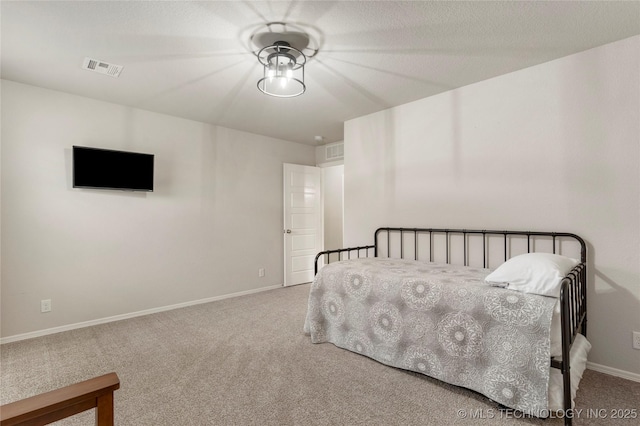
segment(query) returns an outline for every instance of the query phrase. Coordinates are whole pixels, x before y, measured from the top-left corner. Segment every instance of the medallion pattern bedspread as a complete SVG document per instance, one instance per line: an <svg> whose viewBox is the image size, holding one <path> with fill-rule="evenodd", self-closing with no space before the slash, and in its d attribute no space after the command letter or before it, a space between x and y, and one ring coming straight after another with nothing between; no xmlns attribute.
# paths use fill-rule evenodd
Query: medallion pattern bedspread
<svg viewBox="0 0 640 426"><path fill-rule="evenodd" d="M483 281L491 270L398 259L367 258L341 261L327 265L317 275L311 287L304 330L314 343L331 342L337 346L369 357L388 365L425 374L452 384L472 389L508 407L536 415L547 410L550 350L550 327L555 298L523 293L490 286Z"/></svg>

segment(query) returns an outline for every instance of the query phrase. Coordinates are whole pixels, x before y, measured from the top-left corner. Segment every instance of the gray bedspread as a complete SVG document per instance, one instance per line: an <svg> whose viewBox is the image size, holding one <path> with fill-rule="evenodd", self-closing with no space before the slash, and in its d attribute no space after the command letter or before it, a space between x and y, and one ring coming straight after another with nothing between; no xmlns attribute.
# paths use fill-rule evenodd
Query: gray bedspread
<svg viewBox="0 0 640 426"><path fill-rule="evenodd" d="M547 411L549 372L550 324L556 299L489 286L484 281L490 270L398 259L368 258L331 263L320 270L311 287L304 330L314 343L331 342L337 346L372 358L387 365L417 372L476 391L508 407L535 415Z"/></svg>

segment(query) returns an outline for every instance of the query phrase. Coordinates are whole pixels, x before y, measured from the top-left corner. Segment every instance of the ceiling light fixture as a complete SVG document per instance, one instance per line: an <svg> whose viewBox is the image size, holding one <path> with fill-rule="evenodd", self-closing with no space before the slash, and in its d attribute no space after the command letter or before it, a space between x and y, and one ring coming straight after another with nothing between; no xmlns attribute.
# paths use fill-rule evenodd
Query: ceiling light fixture
<svg viewBox="0 0 640 426"><path fill-rule="evenodd" d="M279 40L272 45L262 48L258 53L258 59L263 67L263 77L258 80L257 86L259 90L268 95L283 98L299 96L305 92L306 88L304 80L304 67L306 63L306 56L299 50L286 41Z"/></svg>
<svg viewBox="0 0 640 426"><path fill-rule="evenodd" d="M291 24L283 22L270 22L262 26L252 33L250 39L250 45L262 68L262 77L257 81L257 86L260 91L271 96L283 98L289 98L298 96L306 92L305 75L305 66L308 60L316 54L318 50L316 41L312 40L307 29L297 24Z"/></svg>

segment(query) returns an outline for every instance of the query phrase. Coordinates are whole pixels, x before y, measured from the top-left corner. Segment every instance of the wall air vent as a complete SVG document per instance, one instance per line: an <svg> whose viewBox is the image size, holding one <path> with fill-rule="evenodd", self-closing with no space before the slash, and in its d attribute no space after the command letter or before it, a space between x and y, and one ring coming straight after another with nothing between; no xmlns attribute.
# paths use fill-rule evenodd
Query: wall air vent
<svg viewBox="0 0 640 426"><path fill-rule="evenodd" d="M344 156L344 146L343 142L338 144L328 145L326 147L326 160L331 160L342 159Z"/></svg>
<svg viewBox="0 0 640 426"><path fill-rule="evenodd" d="M110 76L115 78L119 77L120 74L124 66L112 64L99 60L86 57L84 60L82 68L86 70L95 72Z"/></svg>

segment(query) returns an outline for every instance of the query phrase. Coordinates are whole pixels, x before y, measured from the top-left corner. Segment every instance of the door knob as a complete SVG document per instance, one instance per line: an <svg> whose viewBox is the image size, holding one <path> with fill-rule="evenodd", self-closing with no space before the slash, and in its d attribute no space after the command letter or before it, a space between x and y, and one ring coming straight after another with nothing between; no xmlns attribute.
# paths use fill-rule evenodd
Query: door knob
<svg viewBox="0 0 640 426"><path fill-rule="evenodd" d="M286 229L285 233L286 232L288 234L292 233L291 232L291 230L290 229Z"/></svg>

